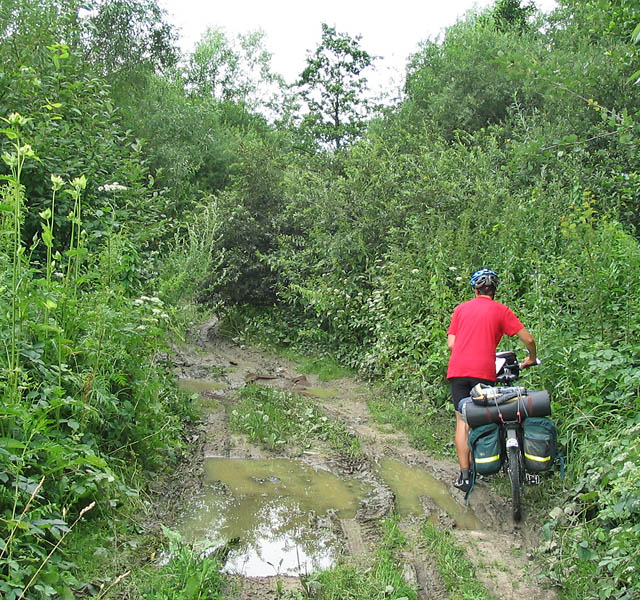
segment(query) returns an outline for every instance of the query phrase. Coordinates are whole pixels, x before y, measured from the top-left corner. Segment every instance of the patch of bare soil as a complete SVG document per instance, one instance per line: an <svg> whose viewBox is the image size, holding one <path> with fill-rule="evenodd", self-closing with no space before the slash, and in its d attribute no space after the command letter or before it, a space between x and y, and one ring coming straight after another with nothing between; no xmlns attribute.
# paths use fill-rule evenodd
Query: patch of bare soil
<svg viewBox="0 0 640 600"><path fill-rule="evenodd" d="M449 486L454 500L463 505L463 495L450 484L458 474L455 462L435 458L410 446L404 434L376 426L368 412L367 397L373 392L366 385L351 378L343 378L324 383L311 374L300 373L294 363L217 337L217 320L212 319L198 328L189 344L175 350L170 358L179 378L193 380L215 380L216 388L200 393L206 408L204 420L192 434L195 447L192 463L183 469L179 486L165 496L164 517L178 518L187 497L202 482L203 460L209 457L263 458L278 456L262 449L242 436L230 433L227 420L228 409L236 402L236 392L250 381L296 392L310 397L330 415L342 421L359 437L365 458L353 464L322 446L304 454L304 461L343 477L355 475L368 483L373 491L364 499L354 519L338 519L334 528L344 540L344 550L357 563L366 564L367 557L375 548L380 532L375 523L395 510L394 492L380 477L375 466L382 459L389 458L422 470ZM403 570L408 581L417 588L420 600L438 600L447 598L446 592L420 533L424 519L434 519L464 546L478 576L498 600L505 600L518 597L552 600L556 594L537 585L529 557L537 544L537 533L526 521L519 527L513 526L509 503L481 481L471 494L470 505L481 526L478 530L459 529L454 521L426 495L421 498L425 514L420 518L404 517L399 524L409 541L404 558ZM234 575L231 581L233 597L242 600L279 598L285 590L302 590L301 580L290 577L245 578ZM285 449L279 456L288 456Z"/></svg>

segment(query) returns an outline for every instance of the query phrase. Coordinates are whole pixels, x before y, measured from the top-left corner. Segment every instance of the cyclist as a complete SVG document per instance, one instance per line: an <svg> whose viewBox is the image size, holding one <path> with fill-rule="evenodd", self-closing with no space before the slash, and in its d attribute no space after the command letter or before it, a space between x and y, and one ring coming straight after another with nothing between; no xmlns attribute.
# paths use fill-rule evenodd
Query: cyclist
<svg viewBox="0 0 640 600"><path fill-rule="evenodd" d="M536 344L533 337L516 316L508 307L495 301L494 296L499 283L498 275L494 271L485 268L473 273L470 283L474 291L474 298L458 305L453 312L448 332L447 342L450 353L447 375L451 388L451 394L456 414L455 444L460 470L459 478L453 483L455 487L465 492L470 488L470 456L467 440L469 427L458 410L458 404L461 399L469 396L471 388L478 383L495 384L495 355L498 344L503 335L511 336L516 335L525 345L529 354L520 366L524 368L536 364Z"/></svg>

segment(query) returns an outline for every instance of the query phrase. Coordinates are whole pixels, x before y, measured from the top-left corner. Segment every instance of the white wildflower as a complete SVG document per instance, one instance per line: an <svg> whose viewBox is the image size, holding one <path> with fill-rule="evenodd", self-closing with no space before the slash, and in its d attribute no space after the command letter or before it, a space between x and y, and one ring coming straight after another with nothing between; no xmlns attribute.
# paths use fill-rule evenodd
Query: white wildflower
<svg viewBox="0 0 640 600"><path fill-rule="evenodd" d="M119 184L117 181L111 184L105 184L98 187L98 191L103 192L110 192L127 190L129 187Z"/></svg>

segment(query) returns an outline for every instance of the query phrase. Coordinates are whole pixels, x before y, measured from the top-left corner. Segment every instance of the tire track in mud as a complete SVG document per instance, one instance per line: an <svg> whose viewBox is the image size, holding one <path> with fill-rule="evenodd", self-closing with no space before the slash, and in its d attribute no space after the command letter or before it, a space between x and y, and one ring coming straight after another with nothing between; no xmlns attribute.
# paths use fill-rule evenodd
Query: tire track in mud
<svg viewBox="0 0 640 600"><path fill-rule="evenodd" d="M364 498L354 519L336 520L335 529L344 541L345 551L356 561L366 565L367 556L375 549L379 534L376 523L395 509L395 496L388 484L380 478L377 466L383 459L391 459L425 472L451 487L452 497L462 506L462 494L449 485L457 474L457 464L432 457L411 447L405 435L396 431L387 431L374 425L367 408L368 388L350 378L342 378L325 384L312 375L300 373L290 361L216 337L217 320L212 319L201 326L195 336L196 340L183 348L175 349L170 359L179 378L197 381L210 379L212 372L222 373L217 389L200 393L204 402L212 401L217 407L205 410L206 418L201 435L201 449L194 458L196 465L189 470L192 479L202 478L203 459L213 457L261 459L287 456L287 451L277 454L265 451L242 436L229 433L227 409L235 403L237 391L250 381L308 395L332 417L343 421L360 440L365 458L355 465L325 450L305 453L305 461L344 477L356 474L372 486L373 492ZM528 524L515 528L511 522L509 503L481 482L471 495L471 508L482 525L477 529L460 529L451 517L428 496L422 497L423 515L403 517L399 524L409 543L403 558L405 577L417 589L420 600L438 600L447 598L444 586L419 531L425 518L434 520L463 546L476 569L477 576L497 600L509 600L515 596L534 597L538 600L554 600L554 592L537 586L528 557L537 544L537 534ZM299 578L280 576L270 577L232 577L233 597L242 600L276 598L285 590L303 590ZM326 397L318 397L308 391L317 388L333 391ZM185 506L173 506L172 515L178 516Z"/></svg>

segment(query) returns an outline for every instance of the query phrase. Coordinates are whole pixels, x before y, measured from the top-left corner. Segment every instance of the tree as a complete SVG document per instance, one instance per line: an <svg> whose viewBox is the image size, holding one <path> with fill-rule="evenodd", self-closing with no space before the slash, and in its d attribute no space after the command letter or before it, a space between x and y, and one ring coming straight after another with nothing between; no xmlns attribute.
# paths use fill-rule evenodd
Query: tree
<svg viewBox="0 0 640 600"><path fill-rule="evenodd" d="M271 71L271 53L264 48L264 32L260 30L239 35L234 39L229 39L221 29L209 28L198 43L188 62L185 75L187 86L191 94L205 98L212 98L221 102L232 102L242 104L252 110L268 112L276 106L276 99L282 95L283 80Z"/></svg>
<svg viewBox="0 0 640 600"><path fill-rule="evenodd" d="M92 10L86 18L85 27L88 33L84 42L86 56L106 74L124 73L138 70L142 67L152 70L164 70L177 64L178 54L175 47L176 35L172 27L164 21L165 13L158 5L156 0L95 0L86 7Z"/></svg>
<svg viewBox="0 0 640 600"><path fill-rule="evenodd" d="M307 110L302 123L303 130L307 130L318 141L338 149L357 138L363 133L366 127L366 118L372 109L364 94L367 90L367 80L361 73L371 66L375 58L359 47L360 36L353 38L344 33L337 33L335 28L322 23L322 41L313 54L307 57L307 64L297 85Z"/></svg>
<svg viewBox="0 0 640 600"><path fill-rule="evenodd" d="M523 32L530 28L529 19L530 15L534 13L536 9L535 4L531 1L523 6L520 0L497 0L493 13L495 24L499 31L508 31L510 28L520 32Z"/></svg>

